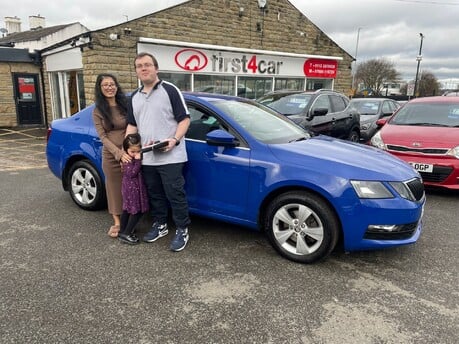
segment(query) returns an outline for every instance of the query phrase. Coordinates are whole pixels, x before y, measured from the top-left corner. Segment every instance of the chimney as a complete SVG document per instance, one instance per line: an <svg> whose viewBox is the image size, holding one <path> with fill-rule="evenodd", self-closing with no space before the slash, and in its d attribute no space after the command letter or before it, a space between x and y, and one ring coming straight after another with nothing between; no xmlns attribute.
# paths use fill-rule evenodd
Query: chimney
<svg viewBox="0 0 459 344"><path fill-rule="evenodd" d="M6 31L7 29L8 34L16 33L17 32L21 32L21 21L18 17L14 16L16 17L4 17L5 27Z"/></svg>
<svg viewBox="0 0 459 344"><path fill-rule="evenodd" d="M39 14L35 16L29 16L29 24L30 30L34 30L44 28L45 26L45 18L41 16Z"/></svg>

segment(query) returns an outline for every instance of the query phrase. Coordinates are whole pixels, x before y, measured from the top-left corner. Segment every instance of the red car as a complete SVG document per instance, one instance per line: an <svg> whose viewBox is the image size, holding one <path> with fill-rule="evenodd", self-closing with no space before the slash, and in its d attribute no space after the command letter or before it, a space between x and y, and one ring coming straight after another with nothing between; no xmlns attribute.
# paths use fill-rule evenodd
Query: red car
<svg viewBox="0 0 459 344"><path fill-rule="evenodd" d="M382 119L377 122L382 128L371 139L371 145L383 149L409 163L420 173L425 185L459 190L459 97L438 97L417 98L408 102L402 107L389 119Z"/></svg>

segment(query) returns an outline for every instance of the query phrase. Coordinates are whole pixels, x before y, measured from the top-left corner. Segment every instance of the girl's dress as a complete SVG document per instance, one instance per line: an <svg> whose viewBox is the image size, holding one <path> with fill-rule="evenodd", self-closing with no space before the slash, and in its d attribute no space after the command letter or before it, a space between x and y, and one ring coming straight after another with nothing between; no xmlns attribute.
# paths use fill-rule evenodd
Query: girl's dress
<svg viewBox="0 0 459 344"><path fill-rule="evenodd" d="M127 211L130 214L144 213L148 211L149 207L148 195L141 171L141 159L133 159L128 163L123 164L122 188L123 210Z"/></svg>

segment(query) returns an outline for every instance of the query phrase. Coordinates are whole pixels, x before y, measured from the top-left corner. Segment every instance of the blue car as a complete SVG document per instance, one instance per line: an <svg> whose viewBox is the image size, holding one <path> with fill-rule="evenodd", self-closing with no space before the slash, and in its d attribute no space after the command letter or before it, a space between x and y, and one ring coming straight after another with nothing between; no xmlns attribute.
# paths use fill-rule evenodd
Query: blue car
<svg viewBox="0 0 459 344"><path fill-rule="evenodd" d="M275 249L283 256L296 262L311 263L326 257L340 241L346 251L375 249L415 243L420 236L425 195L420 175L408 164L379 149L321 135L313 137L306 131L272 109L248 99L206 93L185 93L184 96L191 114L191 123L186 138L188 161L185 172L187 194L191 213L210 218L264 231ZM62 182L63 188L68 191L76 204L84 209L96 209L105 205L105 194L101 161L102 146L92 122L92 105L69 118L56 120L51 123L46 152L49 168Z"/></svg>

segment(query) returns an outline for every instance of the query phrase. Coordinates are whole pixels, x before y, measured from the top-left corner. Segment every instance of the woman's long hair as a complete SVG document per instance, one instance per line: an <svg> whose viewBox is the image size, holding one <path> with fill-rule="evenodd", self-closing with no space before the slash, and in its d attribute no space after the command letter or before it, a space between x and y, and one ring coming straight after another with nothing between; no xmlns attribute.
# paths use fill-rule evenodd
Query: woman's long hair
<svg viewBox="0 0 459 344"><path fill-rule="evenodd" d="M117 106L121 108L122 115L126 116L128 109L127 98L124 93L117 79L114 75L108 73L98 74L96 81L95 88L95 105L102 115L104 120L104 125L107 130L113 129L114 125L113 126L112 116L109 104L106 98L103 94L101 89L101 85L102 81L106 78L112 78L117 88L115 99Z"/></svg>

